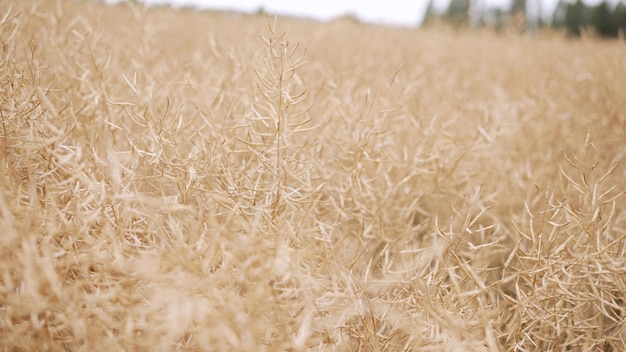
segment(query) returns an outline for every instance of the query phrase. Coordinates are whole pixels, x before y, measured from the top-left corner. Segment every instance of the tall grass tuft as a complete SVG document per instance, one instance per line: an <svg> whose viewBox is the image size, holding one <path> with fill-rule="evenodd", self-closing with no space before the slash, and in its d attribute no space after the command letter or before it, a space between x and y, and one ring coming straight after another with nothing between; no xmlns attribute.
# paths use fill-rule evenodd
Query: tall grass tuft
<svg viewBox="0 0 626 352"><path fill-rule="evenodd" d="M537 195L527 203L528 221L524 228L519 228L520 242L511 256L515 263L512 267L515 271L514 318L513 327L507 337L517 350L593 350L616 351L624 348L624 292L621 288L625 287L624 246L623 219L618 213L617 207L626 190L620 188L610 180L620 163L606 165L597 159L597 155L602 152L591 142L589 134L577 153L563 153L564 166L560 166L560 178L557 189L537 190Z"/></svg>

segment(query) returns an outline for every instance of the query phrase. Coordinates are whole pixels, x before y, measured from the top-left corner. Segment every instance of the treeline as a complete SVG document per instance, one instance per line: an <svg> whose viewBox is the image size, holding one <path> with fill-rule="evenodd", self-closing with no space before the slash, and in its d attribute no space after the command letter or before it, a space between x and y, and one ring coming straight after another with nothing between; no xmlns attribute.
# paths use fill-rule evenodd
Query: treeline
<svg viewBox="0 0 626 352"><path fill-rule="evenodd" d="M510 28L516 28L520 30L530 30L545 27L551 27L559 29L564 29L571 35L580 37L581 31L593 32L604 37L623 37L626 30L626 4L621 0L615 6L605 0L596 5L588 5L581 0L575 2L560 0L555 10L549 19L541 16L543 0L530 1L522 0L513 0L510 8L491 7L483 6L484 2L476 0L452 0L445 12L436 12L434 5L434 0L431 0L424 20L425 24L435 21L442 21L450 23L456 26L463 26L478 27L489 26L497 29Z"/></svg>

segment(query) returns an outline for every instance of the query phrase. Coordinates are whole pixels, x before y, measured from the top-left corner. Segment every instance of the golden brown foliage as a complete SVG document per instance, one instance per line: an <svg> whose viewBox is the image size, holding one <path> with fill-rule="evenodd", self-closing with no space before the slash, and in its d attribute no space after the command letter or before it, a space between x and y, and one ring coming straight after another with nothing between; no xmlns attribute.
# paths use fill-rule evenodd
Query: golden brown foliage
<svg viewBox="0 0 626 352"><path fill-rule="evenodd" d="M393 29L340 20L327 23L216 13L201 13L63 0L0 1L0 185L0 338L5 351L44 350L369 351L508 351L623 350L625 345L626 253L626 170L622 162L626 151L626 48L622 42L570 41L556 35L516 36L437 29Z"/></svg>

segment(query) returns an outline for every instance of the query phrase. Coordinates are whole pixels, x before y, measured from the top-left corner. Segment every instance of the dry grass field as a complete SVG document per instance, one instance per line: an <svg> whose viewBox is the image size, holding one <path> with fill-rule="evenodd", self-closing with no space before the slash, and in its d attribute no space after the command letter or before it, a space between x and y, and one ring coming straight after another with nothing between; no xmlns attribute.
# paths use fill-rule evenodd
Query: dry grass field
<svg viewBox="0 0 626 352"><path fill-rule="evenodd" d="M188 11L65 0L0 0L0 351L624 351L626 338L626 43L588 38L573 40L556 33L525 35L439 28L405 29L363 25L345 18L326 23L285 18Z"/></svg>

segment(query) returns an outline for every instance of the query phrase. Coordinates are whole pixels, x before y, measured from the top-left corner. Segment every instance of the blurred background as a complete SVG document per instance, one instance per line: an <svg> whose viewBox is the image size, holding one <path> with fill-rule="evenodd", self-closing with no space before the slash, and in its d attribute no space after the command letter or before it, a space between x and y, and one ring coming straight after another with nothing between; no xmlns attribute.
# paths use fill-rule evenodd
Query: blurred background
<svg viewBox="0 0 626 352"><path fill-rule="evenodd" d="M272 0L104 0L109 3L128 2L144 3L153 6L171 6L177 8L191 8L202 10L234 11L248 13L264 13L295 16L325 21L343 17L365 22L410 27L425 25L435 22L448 22L456 26L479 27L492 27L498 30L505 29L520 31L534 31L547 27L562 29L573 36L578 36L585 31L606 37L623 37L626 30L626 0L416 0L412 1L404 0L367 1L351 0L328 0L306 1Z"/></svg>

